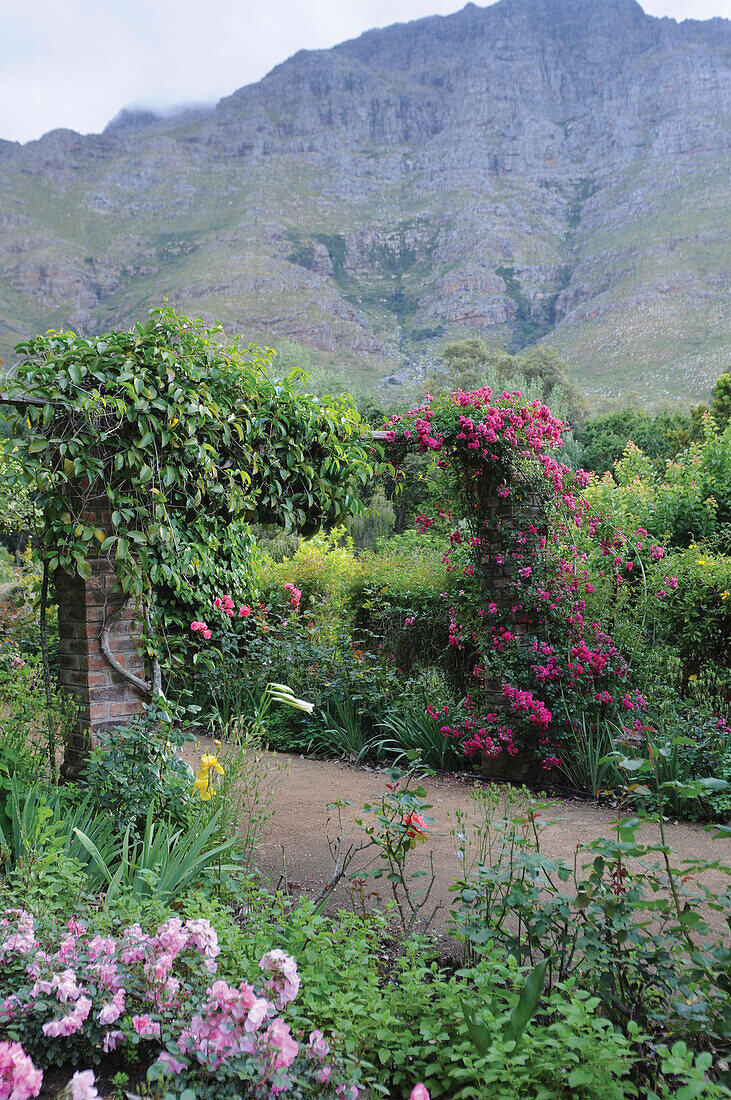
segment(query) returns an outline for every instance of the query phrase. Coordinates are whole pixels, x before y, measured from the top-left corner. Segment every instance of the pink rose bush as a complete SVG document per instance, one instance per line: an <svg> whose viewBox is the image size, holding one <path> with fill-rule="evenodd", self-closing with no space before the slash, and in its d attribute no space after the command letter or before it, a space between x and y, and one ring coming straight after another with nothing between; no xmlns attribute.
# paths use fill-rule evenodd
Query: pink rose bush
<svg viewBox="0 0 731 1100"><path fill-rule="evenodd" d="M221 954L216 931L207 919L169 918L150 934L135 922L115 936L102 936L75 919L62 928L40 931L31 912L10 908L0 917L0 1026L8 1026L37 1044L39 1024L43 1042L36 1050L47 1064L92 1058L118 1050L123 1045L140 1047L140 1056L152 1062L148 1075L150 1082L171 1076L182 1090L213 1074L249 1083L247 1096L276 1096L297 1084L311 1082L313 1096L357 1096L357 1087L346 1083L332 1046L319 1031L311 1031L308 1040L298 1037L280 1013L296 998L301 982L294 958L277 948L266 953L258 963L266 982L260 990L244 981L235 986L216 974ZM19 1042L0 1042L0 1100L24 1100L39 1094L43 1077ZM97 1096L92 1070L76 1072L66 1090L66 1100L93 1100Z"/></svg>

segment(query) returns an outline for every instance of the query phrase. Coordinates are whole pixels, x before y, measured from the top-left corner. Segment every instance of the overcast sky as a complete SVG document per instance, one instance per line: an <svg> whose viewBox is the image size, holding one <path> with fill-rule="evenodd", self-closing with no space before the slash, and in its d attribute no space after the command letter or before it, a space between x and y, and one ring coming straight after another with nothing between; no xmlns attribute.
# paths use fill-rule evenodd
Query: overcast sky
<svg viewBox="0 0 731 1100"><path fill-rule="evenodd" d="M100 131L122 106L138 105L162 108L193 102L212 102L261 77L300 48L326 48L375 27L435 14L448 14L463 8L465 0L0 0L0 138L27 142L56 127L68 127L84 133ZM731 18L731 0L641 0L648 14L701 19L719 15Z"/></svg>

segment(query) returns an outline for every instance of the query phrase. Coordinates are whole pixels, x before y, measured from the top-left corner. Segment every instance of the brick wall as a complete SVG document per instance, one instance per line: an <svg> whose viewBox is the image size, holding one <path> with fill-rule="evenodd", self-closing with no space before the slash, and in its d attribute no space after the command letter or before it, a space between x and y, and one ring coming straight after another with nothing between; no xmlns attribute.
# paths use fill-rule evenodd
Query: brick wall
<svg viewBox="0 0 731 1100"><path fill-rule="evenodd" d="M78 703L78 718L68 738L61 776L72 781L83 772L86 758L97 732L125 722L131 717L142 712L145 696L110 666L101 649L102 626L124 602L121 594L112 592L114 573L108 559L89 559L92 577L88 580L58 572L55 579L58 601L60 668L60 684ZM145 679L144 659L137 653L135 639L140 627L131 610L126 610L110 629L110 647L119 664Z"/></svg>

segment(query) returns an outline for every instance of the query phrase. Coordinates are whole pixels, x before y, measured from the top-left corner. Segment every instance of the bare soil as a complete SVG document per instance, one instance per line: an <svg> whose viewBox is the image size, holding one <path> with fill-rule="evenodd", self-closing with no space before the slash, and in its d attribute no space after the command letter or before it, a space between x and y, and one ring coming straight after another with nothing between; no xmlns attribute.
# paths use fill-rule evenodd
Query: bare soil
<svg viewBox="0 0 731 1100"><path fill-rule="evenodd" d="M337 815L326 807L338 799L351 803L342 810L350 841L357 843L364 836L354 820L363 814L363 804L379 799L390 779L386 770L351 765L344 762L273 753L263 756L274 782L273 817L268 821L255 850L254 863L273 885L284 884L295 892L315 896L332 877L334 862L326 838L337 839ZM436 880L427 912L440 902L434 929L443 932L453 897L448 886L462 871L453 831L471 837L476 805L471 793L481 781L470 775L441 774L425 781L430 807L429 843L418 845L408 861L412 870L430 873L431 854ZM590 862L593 855L581 849L593 840L613 835L612 823L618 818L616 808L586 800L554 799L541 815L549 823L541 837L541 850L551 858L572 862L577 852L579 865ZM719 860L731 866L731 841L714 839L700 824L667 822L664 829L672 851L671 864L681 869L685 860ZM353 903L352 887L343 879L333 890L328 908L350 908ZM720 891L728 887L728 877L718 869L704 872L702 880L709 888ZM197 745L188 745L187 758L194 765L201 751L215 751L211 740L201 736ZM657 825L643 825L637 833L643 843L660 843ZM365 892L377 889L385 895L384 886L369 881ZM458 825L458 812L466 814L466 825ZM710 923L718 924L718 914L707 913Z"/></svg>

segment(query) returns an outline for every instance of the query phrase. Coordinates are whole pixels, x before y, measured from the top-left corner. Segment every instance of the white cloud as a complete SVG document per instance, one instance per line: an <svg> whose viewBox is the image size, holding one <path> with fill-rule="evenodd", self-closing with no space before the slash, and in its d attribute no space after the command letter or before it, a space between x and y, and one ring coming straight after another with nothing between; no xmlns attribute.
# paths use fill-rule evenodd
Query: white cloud
<svg viewBox="0 0 731 1100"><path fill-rule="evenodd" d="M435 14L448 14L461 8L465 0L264 0L84 0L4 0L0 48L0 138L27 141L61 125L84 132L100 131L122 106L138 104L163 108L189 102L211 102L260 77L300 48L326 48L373 27ZM667 14L679 19L731 15L731 0L645 0L644 7L650 14Z"/></svg>

